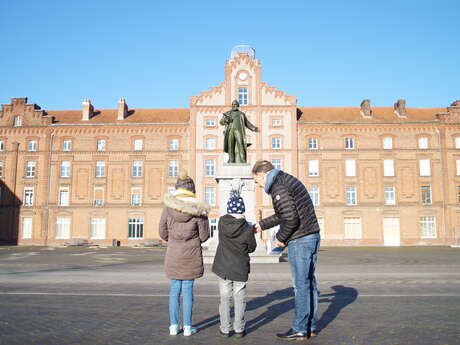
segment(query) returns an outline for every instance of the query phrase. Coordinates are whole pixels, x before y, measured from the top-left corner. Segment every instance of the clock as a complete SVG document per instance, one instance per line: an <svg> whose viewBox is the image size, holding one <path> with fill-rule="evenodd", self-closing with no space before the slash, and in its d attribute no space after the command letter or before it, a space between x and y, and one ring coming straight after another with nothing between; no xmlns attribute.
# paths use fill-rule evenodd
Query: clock
<svg viewBox="0 0 460 345"><path fill-rule="evenodd" d="M239 75L239 79L242 81L245 81L246 80L248 76L246 72L241 72Z"/></svg>

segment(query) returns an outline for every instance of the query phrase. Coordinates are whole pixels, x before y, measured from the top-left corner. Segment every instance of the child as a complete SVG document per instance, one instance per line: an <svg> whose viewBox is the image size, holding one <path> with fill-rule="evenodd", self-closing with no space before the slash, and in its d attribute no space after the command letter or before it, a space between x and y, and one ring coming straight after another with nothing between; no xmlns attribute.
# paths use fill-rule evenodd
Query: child
<svg viewBox="0 0 460 345"><path fill-rule="evenodd" d="M237 190L232 190L227 205L227 214L223 215L219 220L218 227L218 236L219 242L213 264L212 270L218 277L219 282L220 302L219 310L220 316L220 334L225 337L229 337L232 329L230 314L231 300L233 295L234 305L234 317L233 328L236 337L245 337L245 324L244 315L246 304L245 298L246 290L246 284L250 270L250 260L249 253L254 252L256 248L256 241L254 236L253 226L247 222L244 215L245 211L245 205L243 200Z"/></svg>
<svg viewBox="0 0 460 345"><path fill-rule="evenodd" d="M165 266L166 274L170 281L169 309L170 321L170 335L177 335L180 331L179 323L180 295L183 294L183 310L184 336L190 336L198 331L192 325L193 290L194 280L202 276L204 271L201 249L201 243L206 241L209 237L209 225L207 215L210 209L209 205L198 200L195 196L195 186L193 180L185 172L181 172L176 184L176 189L173 193L165 195L164 202L165 206L160 221L159 229L160 237L168 243L165 260Z"/></svg>

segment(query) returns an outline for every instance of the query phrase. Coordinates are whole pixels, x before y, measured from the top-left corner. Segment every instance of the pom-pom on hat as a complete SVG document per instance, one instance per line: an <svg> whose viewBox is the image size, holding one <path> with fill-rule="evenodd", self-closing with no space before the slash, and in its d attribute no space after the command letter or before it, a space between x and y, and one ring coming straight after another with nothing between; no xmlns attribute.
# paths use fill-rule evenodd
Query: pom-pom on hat
<svg viewBox="0 0 460 345"><path fill-rule="evenodd" d="M193 179L189 176L188 175L186 171L181 171L176 182L175 187L177 189L185 189L191 192L196 193L195 186Z"/></svg>
<svg viewBox="0 0 460 345"><path fill-rule="evenodd" d="M230 214L244 214L245 212L245 206L243 198L240 195L239 191L235 190L231 190L229 199L227 203L227 213Z"/></svg>

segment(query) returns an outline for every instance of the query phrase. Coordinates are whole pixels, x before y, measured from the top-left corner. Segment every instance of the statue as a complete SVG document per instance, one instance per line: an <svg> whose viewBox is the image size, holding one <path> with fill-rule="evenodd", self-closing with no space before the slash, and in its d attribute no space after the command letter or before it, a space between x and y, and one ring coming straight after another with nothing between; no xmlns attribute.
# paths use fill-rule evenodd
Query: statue
<svg viewBox="0 0 460 345"><path fill-rule="evenodd" d="M247 144L246 140L245 129L247 128L254 132L258 132L258 128L251 123L247 118L245 114L238 109L239 105L238 101L234 100L232 103L232 110L225 112L219 124L225 126L224 137L224 152L229 153L229 158L228 163L247 163L247 147L251 144Z"/></svg>
<svg viewBox="0 0 460 345"><path fill-rule="evenodd" d="M405 99L398 99L396 103L394 105L394 113L400 117L405 117L406 115L406 103Z"/></svg>
<svg viewBox="0 0 460 345"><path fill-rule="evenodd" d="M372 116L371 101L370 99L365 99L361 102L360 107L361 108L360 111L361 115L365 117L369 117Z"/></svg>

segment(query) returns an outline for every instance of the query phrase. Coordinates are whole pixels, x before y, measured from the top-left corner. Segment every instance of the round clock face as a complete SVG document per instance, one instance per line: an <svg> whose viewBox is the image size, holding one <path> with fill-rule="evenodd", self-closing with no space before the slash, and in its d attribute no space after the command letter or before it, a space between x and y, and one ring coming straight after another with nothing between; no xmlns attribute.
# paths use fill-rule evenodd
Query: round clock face
<svg viewBox="0 0 460 345"><path fill-rule="evenodd" d="M248 76L246 72L241 72L239 75L239 79L243 81L247 79Z"/></svg>

